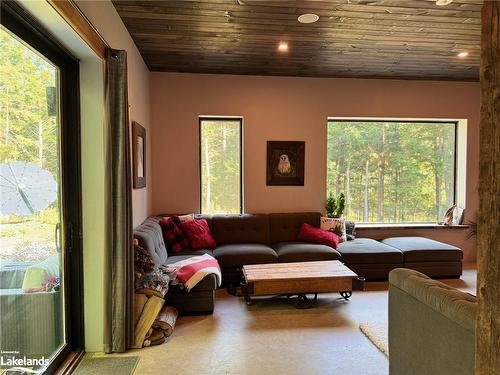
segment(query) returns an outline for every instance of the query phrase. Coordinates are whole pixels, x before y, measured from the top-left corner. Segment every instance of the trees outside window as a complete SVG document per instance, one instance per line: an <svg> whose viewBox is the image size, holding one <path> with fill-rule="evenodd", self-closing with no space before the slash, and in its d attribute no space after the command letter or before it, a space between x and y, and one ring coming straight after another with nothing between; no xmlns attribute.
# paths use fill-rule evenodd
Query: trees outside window
<svg viewBox="0 0 500 375"><path fill-rule="evenodd" d="M8 30L2 26L0 30L0 44L2 51L0 58L0 164L23 162L27 165L34 165L49 172L56 182L59 183L59 114L56 110L58 99L57 89L59 73L57 68L48 60ZM0 238L2 242L2 250L0 254L0 261L40 261L56 253L54 233L59 222L59 199L47 208L29 215L19 215L1 210L0 215ZM0 197L6 196L9 186L2 180L0 187ZM38 181L31 181L34 185Z"/></svg>
<svg viewBox="0 0 500 375"><path fill-rule="evenodd" d="M327 183L327 194L344 192L346 199L346 207L344 215L349 219L365 223L393 223L436 222L441 220L446 209L455 202L455 160L456 122L410 121L365 121L329 120L328 126Z"/></svg>
<svg viewBox="0 0 500 375"><path fill-rule="evenodd" d="M241 145L242 129L242 118L200 118L200 142L201 212L205 214L224 213L242 213L242 153Z"/></svg>

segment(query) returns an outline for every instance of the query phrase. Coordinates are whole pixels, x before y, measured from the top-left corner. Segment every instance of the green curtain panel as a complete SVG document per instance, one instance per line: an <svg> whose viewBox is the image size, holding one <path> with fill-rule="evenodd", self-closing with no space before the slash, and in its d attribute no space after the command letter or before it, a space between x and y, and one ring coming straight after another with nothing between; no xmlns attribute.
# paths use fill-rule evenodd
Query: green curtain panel
<svg viewBox="0 0 500 375"><path fill-rule="evenodd" d="M107 353L124 351L131 346L133 335L132 305L133 301L133 236L132 217L130 143L128 108L127 73L127 56L126 51L107 48L106 54L106 129L107 161L106 203L107 241L105 258L106 312L104 327L105 331L105 349Z"/></svg>

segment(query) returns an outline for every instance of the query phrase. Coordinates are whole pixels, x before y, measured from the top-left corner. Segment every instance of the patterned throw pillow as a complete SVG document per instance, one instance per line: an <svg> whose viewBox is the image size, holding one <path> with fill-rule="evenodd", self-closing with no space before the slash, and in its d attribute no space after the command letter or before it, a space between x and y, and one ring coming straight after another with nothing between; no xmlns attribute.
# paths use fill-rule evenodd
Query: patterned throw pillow
<svg viewBox="0 0 500 375"><path fill-rule="evenodd" d="M345 223L345 219L343 218L335 218L321 217L320 222L320 228L324 230L330 231L336 234L340 237L340 242L342 242L347 241L346 228Z"/></svg>
<svg viewBox="0 0 500 375"><path fill-rule="evenodd" d="M168 249L170 249L175 253L177 253L184 249L189 247L189 240L182 228L180 220L178 216L170 216L172 217L162 219L159 223L162 229L163 237Z"/></svg>

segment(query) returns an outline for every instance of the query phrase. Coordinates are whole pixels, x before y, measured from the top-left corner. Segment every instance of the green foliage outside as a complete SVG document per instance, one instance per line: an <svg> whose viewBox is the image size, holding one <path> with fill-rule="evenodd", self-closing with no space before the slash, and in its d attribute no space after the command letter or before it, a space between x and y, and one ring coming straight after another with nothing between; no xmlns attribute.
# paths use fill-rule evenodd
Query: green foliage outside
<svg viewBox="0 0 500 375"><path fill-rule="evenodd" d="M329 121L328 126L327 186L327 195L338 195L341 191L345 193L346 204L344 216L357 222L401 223L406 222L435 222L441 220L446 209L453 204L454 190L455 123L363 122Z"/></svg>
<svg viewBox="0 0 500 375"><path fill-rule="evenodd" d="M202 204L202 213L208 214L221 213L240 213L241 174L240 161L240 122L232 120L202 120L201 127L201 158Z"/></svg>
<svg viewBox="0 0 500 375"><path fill-rule="evenodd" d="M57 116L49 116L47 101L47 87L57 87L57 69L45 59L26 46L1 27L0 32L0 162L23 161L33 163L51 172L57 182L59 179L59 153ZM0 237L1 245L0 260L41 260L56 251L54 234L56 225L59 221L58 200L47 209L30 216L0 215Z"/></svg>

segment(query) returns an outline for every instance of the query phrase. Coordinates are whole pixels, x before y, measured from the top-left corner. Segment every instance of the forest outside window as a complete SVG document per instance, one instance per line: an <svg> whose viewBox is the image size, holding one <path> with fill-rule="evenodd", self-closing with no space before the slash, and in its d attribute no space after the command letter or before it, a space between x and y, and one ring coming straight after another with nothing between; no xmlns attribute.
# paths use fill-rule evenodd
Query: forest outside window
<svg viewBox="0 0 500 375"><path fill-rule="evenodd" d="M242 212L242 118L220 118L202 117L200 121L200 183L201 213L206 214L224 213L233 214Z"/></svg>
<svg viewBox="0 0 500 375"><path fill-rule="evenodd" d="M343 192L346 197L345 218L361 223L435 223L440 221L448 207L456 202L456 158L458 126L456 121L443 122L431 121L342 120L329 119L328 126L327 187L327 194L339 194Z"/></svg>

